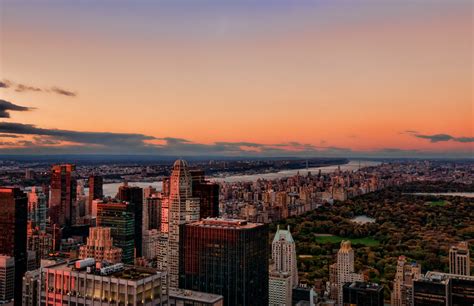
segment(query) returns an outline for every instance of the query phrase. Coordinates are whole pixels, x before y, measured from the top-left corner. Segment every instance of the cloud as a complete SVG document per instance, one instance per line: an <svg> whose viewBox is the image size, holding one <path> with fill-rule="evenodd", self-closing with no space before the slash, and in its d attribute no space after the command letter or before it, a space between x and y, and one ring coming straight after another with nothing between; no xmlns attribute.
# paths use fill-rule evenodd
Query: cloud
<svg viewBox="0 0 474 306"><path fill-rule="evenodd" d="M63 89L57 87L53 87L52 86L51 91L58 94L67 96L74 97L76 96L76 93Z"/></svg>
<svg viewBox="0 0 474 306"><path fill-rule="evenodd" d="M451 135L447 134L441 134L427 135L419 134L415 133L417 134L413 134L413 136L418 138L425 139L429 140L432 143L442 142L451 141L463 143L467 143L474 142L474 137L455 137Z"/></svg>
<svg viewBox="0 0 474 306"><path fill-rule="evenodd" d="M287 142L268 144L242 141L230 142L219 141L208 144L198 143L184 138L166 137L156 137L143 134L129 133L93 132L43 128L28 124L5 122L0 122L0 135L12 135L11 140L0 142L0 154L110 154L135 155L140 154L162 156L221 156L242 158L249 157L299 157L303 158L314 157L375 157L382 158L441 157L445 158L450 156L464 158L472 155L472 150L458 151L426 151L408 150L396 148L386 148L368 151L355 151L349 148L329 146L316 146L311 144L296 142Z"/></svg>
<svg viewBox="0 0 474 306"><path fill-rule="evenodd" d="M20 138L20 136L12 134L0 134L0 138Z"/></svg>
<svg viewBox="0 0 474 306"><path fill-rule="evenodd" d="M42 88L24 84L20 83L16 83L12 81L8 80L2 80L4 81L0 81L0 88L12 88L17 92L21 93L28 92L38 92L53 93L70 97L74 97L77 96L77 93L72 91L68 90L55 86L49 88L47 87Z"/></svg>
<svg viewBox="0 0 474 306"><path fill-rule="evenodd" d="M0 118L10 118L10 111L28 111L33 109L31 108L18 105L17 105L8 101L0 99Z"/></svg>

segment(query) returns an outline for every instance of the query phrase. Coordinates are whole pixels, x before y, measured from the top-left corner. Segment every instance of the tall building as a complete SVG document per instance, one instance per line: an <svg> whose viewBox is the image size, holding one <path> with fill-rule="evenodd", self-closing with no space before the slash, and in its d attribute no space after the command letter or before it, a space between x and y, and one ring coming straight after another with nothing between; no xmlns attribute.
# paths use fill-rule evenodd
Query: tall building
<svg viewBox="0 0 474 306"><path fill-rule="evenodd" d="M147 230L144 232L143 239L143 257L148 260L154 260L157 258L159 250L160 234L158 230L157 229L153 229L151 230Z"/></svg>
<svg viewBox="0 0 474 306"><path fill-rule="evenodd" d="M413 305L420 306L459 306L474 305L474 277L436 272L427 272L425 275L414 281L413 290Z"/></svg>
<svg viewBox="0 0 474 306"><path fill-rule="evenodd" d="M166 290L166 272L159 272L153 269L117 264L96 269L94 260L85 259L74 262L62 262L41 268L40 283L40 305L135 305L150 306L167 305L168 299L168 294Z"/></svg>
<svg viewBox="0 0 474 306"><path fill-rule="evenodd" d="M449 268L450 274L453 274L469 276L470 274L470 255L469 246L467 241L463 241L451 247L449 251Z"/></svg>
<svg viewBox="0 0 474 306"><path fill-rule="evenodd" d="M193 197L199 198L200 206L200 219L211 217L219 217L219 184L210 182L205 179L205 174L203 170L189 170L192 178L192 189Z"/></svg>
<svg viewBox="0 0 474 306"><path fill-rule="evenodd" d="M27 269L27 262L28 258L27 251L27 195L18 188L0 188L0 248L0 254L6 255L14 258L15 268L15 296L15 305L21 305L21 296L22 278Z"/></svg>
<svg viewBox="0 0 474 306"><path fill-rule="evenodd" d="M5 255L0 255L0 304L4 304L10 302L14 299L15 285L15 258Z"/></svg>
<svg viewBox="0 0 474 306"><path fill-rule="evenodd" d="M117 198L122 201L125 201L129 203L129 207L134 214L134 218L135 248L136 256L141 258L142 254L143 217L143 208L144 204L143 199L143 189L139 187L133 186L129 186L125 183L119 187Z"/></svg>
<svg viewBox="0 0 474 306"><path fill-rule="evenodd" d="M378 284L361 282L354 282L350 283L343 284L343 306L350 306L354 305L361 306L384 306L384 293L383 286Z"/></svg>
<svg viewBox="0 0 474 306"><path fill-rule="evenodd" d="M268 266L268 225L252 223L242 220L218 219L204 219L199 221L182 225L182 230L180 234L181 256L180 271L180 288L217 294L224 296L224 305L268 305Z"/></svg>
<svg viewBox="0 0 474 306"><path fill-rule="evenodd" d="M272 260L273 264L270 269L269 282L269 301L270 305L292 305L292 289L298 286L298 277L296 251L295 243L288 227L288 230L281 230L278 225L278 228L272 243Z"/></svg>
<svg viewBox="0 0 474 306"><path fill-rule="evenodd" d="M222 306L224 305L223 296L214 294L193 291L189 290L177 289L169 289L169 306Z"/></svg>
<svg viewBox="0 0 474 306"><path fill-rule="evenodd" d="M37 228L42 231L46 231L47 209L47 198L43 191L41 187L32 187L31 191L28 192L28 221L30 224L30 228Z"/></svg>
<svg viewBox="0 0 474 306"><path fill-rule="evenodd" d="M120 263L122 260L122 250L119 248L114 246L113 241L111 234L111 229L106 227L91 227L90 230L89 236L86 244L80 247L79 252L79 258L83 259L88 258L93 258L97 261L101 262L106 261L110 263Z"/></svg>
<svg viewBox="0 0 474 306"><path fill-rule="evenodd" d="M393 286L393 290L391 294L391 306L412 306L412 295L413 281L419 279L421 276L421 269L420 265L414 262L407 262L406 257L401 255L398 259L396 272Z"/></svg>
<svg viewBox="0 0 474 306"><path fill-rule="evenodd" d="M67 225L71 225L73 222L73 206L76 199L76 188L77 182L75 176L75 165L69 164L64 164L60 165L52 165L51 180L49 210L49 214L52 223L56 224L60 227Z"/></svg>
<svg viewBox="0 0 474 306"><path fill-rule="evenodd" d="M92 214L92 204L93 200L100 199L104 198L103 197L103 180L102 176L96 175L90 175L88 180L89 190L88 203L88 207L87 214L90 215Z"/></svg>
<svg viewBox="0 0 474 306"><path fill-rule="evenodd" d="M129 206L130 204L126 202L106 202L102 201L97 203L97 226L111 228L111 235L114 241L114 245L122 250L122 262L133 265L135 257L135 228L134 224L135 220L134 215Z"/></svg>
<svg viewBox="0 0 474 306"><path fill-rule="evenodd" d="M341 246L337 254L337 260L335 265L331 271L336 274L329 277L337 282L331 284L331 289L333 292L332 296L336 297L337 305L342 306L343 304L343 284L351 282L362 282L364 277L360 274L354 272L354 251L351 246L351 241L342 241Z"/></svg>
<svg viewBox="0 0 474 306"><path fill-rule="evenodd" d="M161 215L162 211L161 207L162 199L160 195L154 194L145 199L146 203L146 208L147 214L146 221L146 226L144 230L160 229L161 225Z"/></svg>
<svg viewBox="0 0 474 306"><path fill-rule="evenodd" d="M40 287L40 279L41 269L37 269L35 270L26 272L23 278L22 299L22 306L36 306L40 305L39 301Z"/></svg>
<svg viewBox="0 0 474 306"><path fill-rule="evenodd" d="M192 192L192 182L190 173L188 168L188 164L183 160L177 160L174 164L170 179L169 190L169 196L163 202L163 212L167 214L166 223L162 223L162 230L163 240L160 244L161 251L158 260L158 267L167 269L169 276L169 284L170 288L178 288L179 279L180 245L180 225L199 220L199 199L193 197Z"/></svg>

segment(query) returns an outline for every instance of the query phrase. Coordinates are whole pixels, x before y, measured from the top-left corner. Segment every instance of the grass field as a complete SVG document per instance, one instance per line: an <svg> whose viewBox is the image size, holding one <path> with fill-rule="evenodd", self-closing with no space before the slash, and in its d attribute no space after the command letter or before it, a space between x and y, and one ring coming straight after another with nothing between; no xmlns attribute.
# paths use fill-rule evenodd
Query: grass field
<svg viewBox="0 0 474 306"><path fill-rule="evenodd" d="M442 207L446 205L447 203L446 201L442 200L439 200L435 201L427 202L427 206L428 205L431 207Z"/></svg>
<svg viewBox="0 0 474 306"><path fill-rule="evenodd" d="M348 238L337 236L318 236L314 239L319 243L321 244L330 243L339 243L343 240L350 240L352 244L362 244L366 246L376 246L380 243L378 241L374 239L369 237L359 238Z"/></svg>

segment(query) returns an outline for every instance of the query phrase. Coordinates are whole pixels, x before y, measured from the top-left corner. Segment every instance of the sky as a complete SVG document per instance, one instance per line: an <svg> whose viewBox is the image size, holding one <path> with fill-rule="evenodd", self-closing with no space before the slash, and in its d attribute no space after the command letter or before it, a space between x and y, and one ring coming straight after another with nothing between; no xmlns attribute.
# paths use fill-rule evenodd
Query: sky
<svg viewBox="0 0 474 306"><path fill-rule="evenodd" d="M119 154L260 156L472 157L474 152L473 88L474 54L473 22L474 2L467 0L398 0L232 1L52 1L0 0L0 154Z"/></svg>

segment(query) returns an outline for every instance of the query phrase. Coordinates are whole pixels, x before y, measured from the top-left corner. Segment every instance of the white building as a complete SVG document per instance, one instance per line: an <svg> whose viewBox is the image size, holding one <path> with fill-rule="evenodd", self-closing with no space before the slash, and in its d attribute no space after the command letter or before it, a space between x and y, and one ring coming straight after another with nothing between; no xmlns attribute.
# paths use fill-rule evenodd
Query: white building
<svg viewBox="0 0 474 306"><path fill-rule="evenodd" d="M157 258L159 250L160 234L159 230L153 229L151 230L145 230L144 232L142 244L143 253L143 257L149 260L152 260Z"/></svg>
<svg viewBox="0 0 474 306"><path fill-rule="evenodd" d="M412 297L413 281L419 279L421 276L421 269L420 265L414 262L408 263L406 260L405 256L399 256L397 264L397 269L393 286L393 290L391 294L391 306L409 306L413 305L412 301Z"/></svg>
<svg viewBox="0 0 474 306"><path fill-rule="evenodd" d="M470 276L470 253L468 243L469 242L463 241L451 247L449 253L449 260L450 274L462 275L466 276Z"/></svg>
<svg viewBox="0 0 474 306"><path fill-rule="evenodd" d="M15 282L15 262L14 257L4 255L0 255L0 304L7 303L12 301L14 297L14 293L16 288L14 288Z"/></svg>
<svg viewBox="0 0 474 306"><path fill-rule="evenodd" d="M272 261L273 263L270 268L269 281L269 305L288 306L292 305L292 289L298 286L298 277L296 251L295 243L289 229L285 230L281 230L279 226L272 242Z"/></svg>
<svg viewBox="0 0 474 306"><path fill-rule="evenodd" d="M341 246L338 252L337 257L336 267L337 295L337 305L342 306L343 304L343 285L348 282L363 281L363 275L354 272L354 251L351 246L351 241L342 241Z"/></svg>

